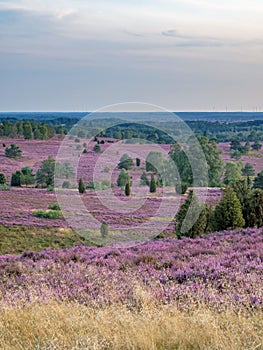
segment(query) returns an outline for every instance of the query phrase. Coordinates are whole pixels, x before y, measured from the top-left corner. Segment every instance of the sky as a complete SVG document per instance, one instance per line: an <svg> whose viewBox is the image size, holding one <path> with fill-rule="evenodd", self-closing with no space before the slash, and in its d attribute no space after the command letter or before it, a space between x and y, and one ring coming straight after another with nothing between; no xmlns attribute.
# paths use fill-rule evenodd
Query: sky
<svg viewBox="0 0 263 350"><path fill-rule="evenodd" d="M73 0L0 0L0 111L92 111L114 103L137 102L154 104L173 111L263 111L263 4L262 0Z"/></svg>

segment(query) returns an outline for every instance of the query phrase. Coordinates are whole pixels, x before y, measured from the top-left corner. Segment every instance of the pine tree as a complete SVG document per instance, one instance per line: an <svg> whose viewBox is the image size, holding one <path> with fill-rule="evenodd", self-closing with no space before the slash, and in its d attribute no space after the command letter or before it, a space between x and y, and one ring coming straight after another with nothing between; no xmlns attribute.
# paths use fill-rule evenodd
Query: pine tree
<svg viewBox="0 0 263 350"><path fill-rule="evenodd" d="M78 189L80 194L84 194L86 191L86 187L82 178L79 179Z"/></svg>
<svg viewBox="0 0 263 350"><path fill-rule="evenodd" d="M176 234L179 239L182 236L193 238L200 236L208 232L210 228L210 223L212 214L212 210L209 206L201 204L198 199L196 195L191 190L186 199L185 203L182 204L176 216ZM200 213L198 217L197 213Z"/></svg>
<svg viewBox="0 0 263 350"><path fill-rule="evenodd" d="M141 162L140 158L136 158L136 166L139 167L141 163Z"/></svg>
<svg viewBox="0 0 263 350"><path fill-rule="evenodd" d="M125 189L125 194L126 196L130 196L131 192L131 188L130 183L129 181L127 184L126 182Z"/></svg>
<svg viewBox="0 0 263 350"><path fill-rule="evenodd" d="M22 156L22 152L19 147L15 144L11 144L11 146L10 147L5 149L5 153L6 157L13 158L20 158Z"/></svg>
<svg viewBox="0 0 263 350"><path fill-rule="evenodd" d="M214 213L214 218L215 230L235 229L243 227L245 225L245 221L242 214L242 208L241 204L234 191L230 186L223 191L223 197L219 203L216 207Z"/></svg>
<svg viewBox="0 0 263 350"><path fill-rule="evenodd" d="M150 189L150 193L155 193L156 191L156 186L157 188L156 183L156 182L153 174L151 174Z"/></svg>

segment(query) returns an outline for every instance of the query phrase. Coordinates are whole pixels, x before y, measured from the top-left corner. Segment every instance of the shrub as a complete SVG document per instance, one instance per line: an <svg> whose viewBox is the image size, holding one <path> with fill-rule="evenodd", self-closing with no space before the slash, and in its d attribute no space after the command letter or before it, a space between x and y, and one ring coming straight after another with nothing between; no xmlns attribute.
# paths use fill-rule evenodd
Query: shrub
<svg viewBox="0 0 263 350"><path fill-rule="evenodd" d="M130 182L128 182L127 184L126 182L125 189L125 194L126 196L130 196L131 194L131 189Z"/></svg>
<svg viewBox="0 0 263 350"><path fill-rule="evenodd" d="M72 188L72 186L70 182L68 181L64 181L62 184L62 188L68 189Z"/></svg>
<svg viewBox="0 0 263 350"><path fill-rule="evenodd" d="M11 186L20 187L21 187L23 174L22 173L22 172L18 170L17 172L16 170L16 172L12 174L11 181Z"/></svg>
<svg viewBox="0 0 263 350"><path fill-rule="evenodd" d="M56 210L57 211L61 210L60 205L57 203L53 203L55 204L50 204L48 207L48 209L52 210Z"/></svg>
<svg viewBox="0 0 263 350"><path fill-rule="evenodd" d="M187 190L188 186L188 184L186 183L182 183L180 184L176 184L176 185L175 189L177 194L185 194Z"/></svg>
<svg viewBox="0 0 263 350"><path fill-rule="evenodd" d="M78 143L81 141L79 138L75 138L75 142Z"/></svg>
<svg viewBox="0 0 263 350"><path fill-rule="evenodd" d="M98 144L96 145L95 145L93 149L95 153L100 153L101 152L101 148Z"/></svg>
<svg viewBox="0 0 263 350"><path fill-rule="evenodd" d="M5 185L6 183L6 178L4 174L2 173L0 173L0 185Z"/></svg>
<svg viewBox="0 0 263 350"><path fill-rule="evenodd" d="M37 217L41 218L54 219L59 219L61 214L60 213L59 211L53 210L46 210L48 211L42 210L36 210L35 212L34 210L32 214Z"/></svg>
<svg viewBox="0 0 263 350"><path fill-rule="evenodd" d="M85 154L89 153L88 152L87 149L84 149L82 153Z"/></svg>
<svg viewBox="0 0 263 350"><path fill-rule="evenodd" d="M4 191L9 190L10 190L10 187L6 184L0 184L0 190Z"/></svg>
<svg viewBox="0 0 263 350"><path fill-rule="evenodd" d="M139 167L141 163L141 162L140 158L136 158L136 166Z"/></svg>
<svg viewBox="0 0 263 350"><path fill-rule="evenodd" d="M107 166L106 166L103 171L104 173L108 173L110 170L111 169Z"/></svg>
<svg viewBox="0 0 263 350"><path fill-rule="evenodd" d="M11 144L11 146L10 147L5 149L5 155L10 158L20 158L22 156L22 152L19 147L15 144Z"/></svg>
<svg viewBox="0 0 263 350"><path fill-rule="evenodd" d="M84 194L86 191L86 187L82 178L80 178L79 181L78 187L79 193Z"/></svg>

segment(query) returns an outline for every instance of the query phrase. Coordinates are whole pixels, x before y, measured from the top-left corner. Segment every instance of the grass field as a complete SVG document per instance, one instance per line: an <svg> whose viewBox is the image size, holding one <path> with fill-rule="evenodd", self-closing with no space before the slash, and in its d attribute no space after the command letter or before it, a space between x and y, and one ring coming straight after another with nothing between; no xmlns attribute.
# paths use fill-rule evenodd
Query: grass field
<svg viewBox="0 0 263 350"><path fill-rule="evenodd" d="M90 308L77 304L55 303L31 305L24 307L2 309L0 315L0 348L6 350L65 349L90 349L103 350L107 349L122 350L172 350L176 349L187 350L254 350L263 348L263 316L262 312L245 313L237 313L231 310L220 313L216 313L204 308L197 309L187 313L178 310L174 307L166 306L155 307L147 300L139 312L131 311L125 307L119 305L103 308Z"/></svg>

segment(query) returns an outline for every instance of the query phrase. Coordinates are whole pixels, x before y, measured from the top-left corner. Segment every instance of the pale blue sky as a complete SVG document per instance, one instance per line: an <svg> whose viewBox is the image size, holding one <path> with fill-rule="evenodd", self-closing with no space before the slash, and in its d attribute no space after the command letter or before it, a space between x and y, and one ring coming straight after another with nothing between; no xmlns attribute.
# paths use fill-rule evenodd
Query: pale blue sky
<svg viewBox="0 0 263 350"><path fill-rule="evenodd" d="M263 79L263 0L113 0L109 1L69 0L0 0L0 111L35 110L94 110L108 104L129 101L138 101L156 104L172 110L225 110L226 106L231 110L252 110L257 107L263 109L262 91Z"/></svg>

